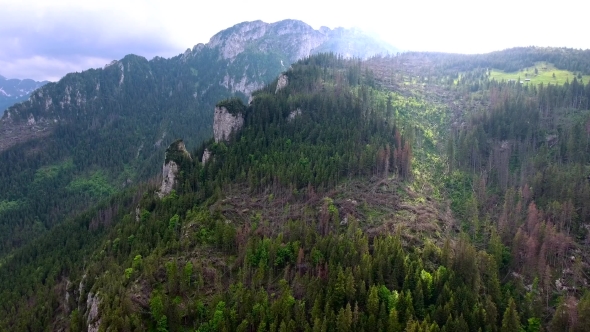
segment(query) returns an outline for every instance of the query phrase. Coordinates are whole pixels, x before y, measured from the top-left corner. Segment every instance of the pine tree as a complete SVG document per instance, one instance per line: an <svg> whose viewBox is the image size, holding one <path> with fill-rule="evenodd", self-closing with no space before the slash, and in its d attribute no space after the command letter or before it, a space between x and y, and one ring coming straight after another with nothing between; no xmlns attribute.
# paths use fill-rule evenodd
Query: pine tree
<svg viewBox="0 0 590 332"><path fill-rule="evenodd" d="M566 331L570 331L573 326L571 319L573 307L573 304L567 302L574 302L570 299L563 296L560 299L556 309L549 326L552 332ZM583 327L586 328L587 326Z"/></svg>
<svg viewBox="0 0 590 332"><path fill-rule="evenodd" d="M512 297L509 300L508 306L505 311L503 316L501 329L499 330L502 332L520 332L521 330L520 318L516 309L516 305Z"/></svg>
<svg viewBox="0 0 590 332"><path fill-rule="evenodd" d="M397 311L395 308L392 308L389 315L388 324L388 332L401 332L402 328L399 322Z"/></svg>
<svg viewBox="0 0 590 332"><path fill-rule="evenodd" d="M580 300L577 306L577 314L578 318L577 325L575 329L576 332L581 332L590 327L590 291L586 291L582 298Z"/></svg>

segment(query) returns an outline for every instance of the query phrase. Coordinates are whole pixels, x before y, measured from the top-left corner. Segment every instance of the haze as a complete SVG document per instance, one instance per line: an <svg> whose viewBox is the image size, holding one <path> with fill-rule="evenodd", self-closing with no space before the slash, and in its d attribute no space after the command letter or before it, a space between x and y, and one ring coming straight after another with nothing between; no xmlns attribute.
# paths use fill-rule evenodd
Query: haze
<svg viewBox="0 0 590 332"><path fill-rule="evenodd" d="M582 18L576 18L574 9L580 4L571 0L560 1L559 6L548 6L534 1L464 1L460 0L442 1L428 0L387 2L372 0L357 2L323 2L306 0L287 3L267 0L254 2L230 1L195 2L189 5L181 1L70 1L0 0L0 74L8 78L29 78L55 81L67 73L103 66L132 52L150 59L155 56L171 57L198 43L206 43L215 33L244 21L262 20L268 23L290 18L301 20L316 28L323 26L334 27L355 27L373 33L392 45L403 50L434 51L461 53L481 53L519 46L548 46L590 49L590 40L582 36L585 26Z"/></svg>

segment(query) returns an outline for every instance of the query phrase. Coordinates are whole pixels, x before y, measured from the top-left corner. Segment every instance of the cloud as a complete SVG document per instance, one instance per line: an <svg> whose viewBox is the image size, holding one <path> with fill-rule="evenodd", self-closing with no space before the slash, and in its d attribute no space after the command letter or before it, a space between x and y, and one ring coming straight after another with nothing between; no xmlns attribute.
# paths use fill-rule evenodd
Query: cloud
<svg viewBox="0 0 590 332"><path fill-rule="evenodd" d="M0 0L0 75L13 78L56 79L70 72L100 66L131 53L137 54L150 59L155 56L171 57L198 43L206 43L215 33L244 21L262 20L269 23L285 19L299 19L317 29L321 26L336 27L357 27L380 36L385 41L404 50L479 53L519 46L545 46L590 48L590 42L583 35L583 20L572 16L571 8L579 7L579 0L561 0L559 6L545 5L533 0L486 0L482 1L460 0L441 0L389 1L368 0L352 5L338 4L313 0L301 0L288 6L270 0L242 1L228 0L224 1L138 0L18 0Z"/></svg>
<svg viewBox="0 0 590 332"><path fill-rule="evenodd" d="M242 1L195 3L177 0L160 1L154 0L115 0L87 1L55 0L51 1L27 0L0 0L0 46L0 74L6 77L56 80L71 71L77 71L90 68L85 66L101 66L115 59L119 59L130 53L141 55L149 59L155 56L172 57L201 42L205 43L217 32L244 21L262 20L266 22L273 22L289 18L302 20L317 28L322 25L333 27L346 25L341 23L349 19L349 15L335 15L340 19L334 20L324 15L334 6L314 2L311 10L312 3L295 6L288 11L282 9L275 1L264 0L254 4Z"/></svg>
<svg viewBox="0 0 590 332"><path fill-rule="evenodd" d="M139 2L123 2L123 6L113 1L105 1L98 3L59 1L48 7L48 2L36 3L26 1L15 3L0 3L1 7L8 6L0 12L0 51L0 74L12 78L31 78L39 80L48 79L54 80L73 70L89 69L88 64L94 67L103 65L114 59L119 59L130 53L141 55L149 59L157 55L169 57L177 54L190 45L178 45L178 41L170 37L170 31L162 26L153 12L142 10Z"/></svg>
<svg viewBox="0 0 590 332"><path fill-rule="evenodd" d="M0 67L3 71L2 76L9 78L32 78L41 81L45 80L52 81L57 81L67 73L74 72L80 72L92 68L102 67L112 60L105 58L101 58L84 56L80 57L71 57L67 59L49 58L41 56L33 56L28 58L21 58L8 62L0 59Z"/></svg>

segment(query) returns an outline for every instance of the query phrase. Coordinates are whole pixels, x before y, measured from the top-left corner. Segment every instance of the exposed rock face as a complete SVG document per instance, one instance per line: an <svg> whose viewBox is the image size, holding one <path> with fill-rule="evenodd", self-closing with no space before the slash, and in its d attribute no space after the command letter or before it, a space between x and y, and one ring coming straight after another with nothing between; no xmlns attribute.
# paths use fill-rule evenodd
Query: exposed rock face
<svg viewBox="0 0 590 332"><path fill-rule="evenodd" d="M278 80L276 88L275 93L277 93L285 87L287 86L288 82L288 78L283 72L278 78Z"/></svg>
<svg viewBox="0 0 590 332"><path fill-rule="evenodd" d="M98 297L98 292L95 296L92 292L89 292L87 297L86 306L87 317L88 331L91 332L98 332L100 327L101 320L99 318L99 307L100 301Z"/></svg>
<svg viewBox="0 0 590 332"><path fill-rule="evenodd" d="M212 37L207 45L208 47L213 48L219 47L223 58L226 59L234 59L239 54L245 50L245 48L249 42L262 38L266 33L270 25L259 20L252 22L246 22L238 24L231 28L221 32Z"/></svg>
<svg viewBox="0 0 590 332"><path fill-rule="evenodd" d="M297 117L301 115L302 113L301 109L299 108L297 108L297 109L289 113L288 120L289 122L293 120Z"/></svg>
<svg viewBox="0 0 590 332"><path fill-rule="evenodd" d="M358 30L337 28L331 29L324 27L316 30L304 22L293 20L285 20L273 23L258 21L239 23L214 35L207 44L199 44L172 59L156 57L149 61L143 57L132 55L114 61L100 69L68 74L55 83L7 80L0 76L0 114L2 110L1 98L9 98L12 106L15 96L30 96L29 100L10 107L0 122L0 151L27 140L47 136L56 128L57 123L81 123L92 128L107 124L120 116L109 105L113 100L130 113L136 113L138 103L130 95L157 95L159 100L174 99L176 92L190 86L193 91L187 91L197 100L215 89L216 85L223 87L235 94L244 94L246 99L254 91L262 87L288 68L291 63L319 52L333 52L346 56L364 58L377 54L393 53L398 50ZM166 76L169 70L154 70L165 67L182 65L182 70L193 73L177 85L162 87L158 82L171 81ZM156 90L147 90L139 94L129 94L131 87L124 88L127 82L140 82L142 87L160 87ZM168 106L154 107L151 112L160 112ZM176 132L179 128L171 128L170 132ZM29 114L33 116L29 122Z"/></svg>
<svg viewBox="0 0 590 332"><path fill-rule="evenodd" d="M234 92L241 92L248 96L255 90L261 87L274 76L273 71L284 71L289 64L301 59L320 52L332 52L340 54L346 57L356 57L365 58L378 54L396 53L396 49L371 37L357 29L349 29L337 28L333 30L324 26L317 31L304 22L296 20L284 20L273 23L267 23L260 21L244 22L237 24L214 35L206 45L200 44L195 46L190 53L185 52L180 58L189 59L196 56L206 48L217 50L221 60L228 61L227 71L218 83ZM267 68L257 72L247 67L251 64L255 64L261 59L252 59L262 54L270 54L274 56L263 58ZM242 67L238 68L232 66L239 63Z"/></svg>
<svg viewBox="0 0 590 332"><path fill-rule="evenodd" d="M272 49L284 50L287 56L284 60L290 63L315 53L328 51L332 51L342 54L346 57L360 57L365 58L377 54L393 53L397 50L392 47L373 39L358 29L349 29L337 28L333 30L324 26L317 30L305 23L297 20L285 20L269 24L259 20L250 22L243 22L220 32L212 37L206 47L211 48L219 48L222 58L233 60L241 53L254 45L258 51L266 52ZM195 47L193 52L199 49Z"/></svg>
<svg viewBox="0 0 590 332"><path fill-rule="evenodd" d="M210 159L211 155L211 151L210 151L206 148L203 153L202 159L202 163L203 165Z"/></svg>
<svg viewBox="0 0 590 332"><path fill-rule="evenodd" d="M34 116L31 113L28 118L27 124L32 126L33 125L37 124L36 123Z"/></svg>
<svg viewBox="0 0 590 332"><path fill-rule="evenodd" d="M244 121L243 115L240 112L234 115L230 113L225 107L216 107L214 114L214 122L213 126L214 136L215 142L226 141L228 140L230 135L234 130L236 131L242 128Z"/></svg>
<svg viewBox="0 0 590 332"><path fill-rule="evenodd" d="M161 186L158 192L158 196L161 198L169 194L172 190L175 184L176 175L178 174L179 168L175 162L171 160L163 165L163 178Z"/></svg>
<svg viewBox="0 0 590 332"><path fill-rule="evenodd" d="M180 169L179 165L182 161L183 158L192 159L189 153L186 149L184 142L181 140L177 140L170 145L166 151L166 156L165 161L162 172L163 177L161 186L157 193L157 195L161 198L169 194L170 194L176 183L176 178Z"/></svg>
<svg viewBox="0 0 590 332"><path fill-rule="evenodd" d="M261 88L265 85L262 82L254 81L248 79L247 74L239 78L230 77L229 74L226 74L220 84L221 85L228 89L233 93L237 92L241 92L247 95L251 95L252 92Z"/></svg>

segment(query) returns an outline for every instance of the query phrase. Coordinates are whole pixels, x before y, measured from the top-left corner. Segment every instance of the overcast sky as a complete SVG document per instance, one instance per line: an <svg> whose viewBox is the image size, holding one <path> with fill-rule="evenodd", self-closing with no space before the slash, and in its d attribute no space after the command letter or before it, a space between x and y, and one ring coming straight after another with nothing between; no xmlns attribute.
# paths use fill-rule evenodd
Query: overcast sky
<svg viewBox="0 0 590 332"><path fill-rule="evenodd" d="M563 46L575 48L590 48L590 41L585 32L588 28L584 13L586 9L581 0L563 0L549 4L541 1L521 0L395 0L327 1L311 0L281 1L257 1L211 0L207 1L103 0L0 0L0 74L8 78L29 78L55 81L67 73L102 66L129 53L138 54L150 59L156 56L171 57L198 43L206 43L215 33L244 21L262 20L269 23L285 19L296 19L304 21L316 29L322 26L334 27L355 27L377 34L395 47L406 50L455 52L460 53L482 53L518 46Z"/></svg>

